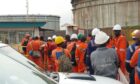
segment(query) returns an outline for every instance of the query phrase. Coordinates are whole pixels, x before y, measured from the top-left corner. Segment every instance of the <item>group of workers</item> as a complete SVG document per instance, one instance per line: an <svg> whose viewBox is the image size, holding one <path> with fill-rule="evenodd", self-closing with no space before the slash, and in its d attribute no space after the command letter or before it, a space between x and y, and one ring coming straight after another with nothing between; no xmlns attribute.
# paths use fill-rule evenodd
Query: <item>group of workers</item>
<svg viewBox="0 0 140 84"><path fill-rule="evenodd" d="M129 73L130 80L130 84L140 84L140 79L139 75L140 71L140 62L139 58L140 48L139 49L140 43L140 30L134 30L132 33L132 38L135 42L133 44L128 46L128 43L126 37L121 33L122 27L118 24L117 24L113 27L114 37L114 38L108 35L104 32L97 28L94 28L89 36L87 37L82 34L78 34L66 35L65 37L53 35L52 37L48 37L47 41L44 41L43 37L35 37L31 38L29 34L26 34L21 43L24 54L28 56L27 57L45 70L52 72L59 72L60 67L59 66L59 59L62 53L59 52L62 52L70 59L72 67L72 72L79 73L87 73L91 74L104 76L113 78L117 79L118 73L118 71L119 67L125 76Z"/></svg>

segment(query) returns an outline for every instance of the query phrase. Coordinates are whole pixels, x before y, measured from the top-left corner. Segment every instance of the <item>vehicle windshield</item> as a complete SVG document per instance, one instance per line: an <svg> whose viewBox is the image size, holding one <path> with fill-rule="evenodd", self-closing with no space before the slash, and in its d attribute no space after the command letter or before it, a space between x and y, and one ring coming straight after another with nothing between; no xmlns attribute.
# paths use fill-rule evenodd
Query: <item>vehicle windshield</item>
<svg viewBox="0 0 140 84"><path fill-rule="evenodd" d="M0 69L1 69L0 72L0 84L56 84L58 83L54 81L48 77L44 74L40 73L42 72L33 71L33 70L28 68L22 64L8 57L3 54L0 53L0 64L1 62Z"/></svg>
<svg viewBox="0 0 140 84"><path fill-rule="evenodd" d="M38 70L42 72L44 71L34 63L26 58L26 57L18 52L14 49L8 46L3 46L1 47L0 48L0 53L5 55L6 56L7 56L16 61L31 69L36 70Z"/></svg>

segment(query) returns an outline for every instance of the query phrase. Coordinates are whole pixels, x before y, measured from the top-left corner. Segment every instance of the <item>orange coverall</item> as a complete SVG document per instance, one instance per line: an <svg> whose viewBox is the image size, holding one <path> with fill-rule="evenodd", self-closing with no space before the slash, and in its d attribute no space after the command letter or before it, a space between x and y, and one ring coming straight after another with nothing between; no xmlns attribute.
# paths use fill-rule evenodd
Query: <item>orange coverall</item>
<svg viewBox="0 0 140 84"><path fill-rule="evenodd" d="M58 47L52 51L52 58L54 69L55 72L58 72L59 70L59 64L58 60L56 56L56 52L63 52L63 48L59 47ZM64 49L64 52L66 55L67 56L70 58L71 56L68 50L66 49Z"/></svg>
<svg viewBox="0 0 140 84"><path fill-rule="evenodd" d="M86 66L84 61L85 59L85 53L87 48L87 44L83 42L79 42L77 45L76 50L76 54L75 52L76 56L75 54L77 64L78 66L78 71L79 73L83 73L86 69Z"/></svg>
<svg viewBox="0 0 140 84"><path fill-rule="evenodd" d="M44 67L45 67L45 69L47 69L47 71L50 71L51 72L54 71L53 61L52 61L52 56L48 54L51 53L52 50L55 49L54 44L52 42L48 42L45 44L45 47L44 47ZM53 49L52 48L53 48ZM52 49L52 50L51 49Z"/></svg>
<svg viewBox="0 0 140 84"><path fill-rule="evenodd" d="M125 63L126 54L127 44L126 37L122 35L121 35L118 37L114 38L114 44L116 51L117 52L120 63L120 67L123 73L126 74Z"/></svg>
<svg viewBox="0 0 140 84"><path fill-rule="evenodd" d="M70 53L71 51L74 46L74 44L78 44L75 42L70 42L72 43L68 44L67 48L69 51ZM78 72L78 67L77 66L73 66L72 71L73 72ZM75 51L76 51L76 50L75 49ZM71 59L72 59L72 58L71 57Z"/></svg>
<svg viewBox="0 0 140 84"><path fill-rule="evenodd" d="M29 42L27 46L27 51L29 56L27 57L34 62L39 66L42 68L43 68L42 56L38 58L33 57L29 55L29 51L32 50L39 51L39 49L42 43L42 41L38 40L33 40Z"/></svg>
<svg viewBox="0 0 140 84"><path fill-rule="evenodd" d="M130 61L130 66L132 67L136 67L138 62L138 57L140 52L140 48L138 48L133 55ZM138 74L136 70L135 71L135 84L140 84L140 79L138 78Z"/></svg>
<svg viewBox="0 0 140 84"><path fill-rule="evenodd" d="M114 39L110 39L109 42L106 47L109 48L113 48L114 46Z"/></svg>

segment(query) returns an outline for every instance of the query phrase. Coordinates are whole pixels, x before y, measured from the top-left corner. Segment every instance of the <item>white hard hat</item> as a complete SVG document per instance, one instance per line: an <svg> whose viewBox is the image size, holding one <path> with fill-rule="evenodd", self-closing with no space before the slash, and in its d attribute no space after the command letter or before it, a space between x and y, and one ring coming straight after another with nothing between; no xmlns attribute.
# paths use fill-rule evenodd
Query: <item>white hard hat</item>
<svg viewBox="0 0 140 84"><path fill-rule="evenodd" d="M77 34L72 34L70 38L71 40L74 39L78 39L78 38Z"/></svg>
<svg viewBox="0 0 140 84"><path fill-rule="evenodd" d="M53 34L52 39L55 39L56 37L56 35L54 35Z"/></svg>
<svg viewBox="0 0 140 84"><path fill-rule="evenodd" d="M118 24L116 24L113 28L113 30L121 30L121 26Z"/></svg>
<svg viewBox="0 0 140 84"><path fill-rule="evenodd" d="M100 29L96 28L95 27L92 31L92 36L95 36L99 31L100 33Z"/></svg>
<svg viewBox="0 0 140 84"><path fill-rule="evenodd" d="M52 40L52 38L50 37L48 37L48 40Z"/></svg>
<svg viewBox="0 0 140 84"><path fill-rule="evenodd" d="M98 45L106 43L109 39L109 36L104 32L101 31L99 32L95 35L95 44L99 44Z"/></svg>

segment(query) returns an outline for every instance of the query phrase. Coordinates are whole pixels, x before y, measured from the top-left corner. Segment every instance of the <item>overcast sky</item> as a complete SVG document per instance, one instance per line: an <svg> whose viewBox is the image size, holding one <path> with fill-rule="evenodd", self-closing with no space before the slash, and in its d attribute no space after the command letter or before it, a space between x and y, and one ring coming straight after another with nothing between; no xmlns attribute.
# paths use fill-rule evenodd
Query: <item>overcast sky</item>
<svg viewBox="0 0 140 84"><path fill-rule="evenodd" d="M42 14L53 15L57 15L61 17L60 22L61 20L61 25L65 23L72 23L72 7L70 2L72 1L70 0L28 0L29 2L29 14ZM26 0L0 0L1 1L0 4L0 15L7 15L20 14L24 14L28 13L26 11Z"/></svg>

